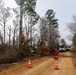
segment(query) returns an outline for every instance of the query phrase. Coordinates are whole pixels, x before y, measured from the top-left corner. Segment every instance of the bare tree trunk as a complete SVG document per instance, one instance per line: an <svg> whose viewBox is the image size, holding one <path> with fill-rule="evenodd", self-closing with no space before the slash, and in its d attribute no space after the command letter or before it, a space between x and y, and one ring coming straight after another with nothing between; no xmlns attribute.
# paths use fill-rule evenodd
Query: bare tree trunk
<svg viewBox="0 0 76 75"><path fill-rule="evenodd" d="M31 29L30 36L31 41L30 39L30 41L31 47L32 45L32 25L30 29Z"/></svg>
<svg viewBox="0 0 76 75"><path fill-rule="evenodd" d="M9 29L9 47L11 43L11 26Z"/></svg>
<svg viewBox="0 0 76 75"><path fill-rule="evenodd" d="M6 25L5 24L6 24L4 19L4 43L5 45L5 29Z"/></svg>
<svg viewBox="0 0 76 75"><path fill-rule="evenodd" d="M3 45L3 38L1 32L0 33L0 37L1 45Z"/></svg>
<svg viewBox="0 0 76 75"><path fill-rule="evenodd" d="M19 28L20 26L19 31L19 49L22 50L22 44L21 42L22 38L21 40L22 34L22 15L21 6L20 8L20 24Z"/></svg>
<svg viewBox="0 0 76 75"><path fill-rule="evenodd" d="M27 38L27 41L29 39L29 21L27 21L26 16L25 14L24 16L25 28L26 34L25 34ZM28 23L28 24L26 24L26 20ZM29 19L29 18L28 17L28 19Z"/></svg>
<svg viewBox="0 0 76 75"><path fill-rule="evenodd" d="M15 44L15 30L14 28L14 32L13 41L13 47Z"/></svg>
<svg viewBox="0 0 76 75"><path fill-rule="evenodd" d="M15 44L16 33L17 31L16 30L16 26L15 24L14 29L13 40L13 47Z"/></svg>
<svg viewBox="0 0 76 75"><path fill-rule="evenodd" d="M30 40L31 38L30 43L32 47L32 15L30 18Z"/></svg>

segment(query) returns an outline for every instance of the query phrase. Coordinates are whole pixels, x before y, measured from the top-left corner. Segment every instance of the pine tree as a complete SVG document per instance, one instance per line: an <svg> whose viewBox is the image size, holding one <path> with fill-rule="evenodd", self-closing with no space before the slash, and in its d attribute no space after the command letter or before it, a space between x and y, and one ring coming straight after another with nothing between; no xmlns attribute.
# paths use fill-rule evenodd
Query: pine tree
<svg viewBox="0 0 76 75"><path fill-rule="evenodd" d="M73 44L76 48L76 33L75 33L72 40L73 42Z"/></svg>

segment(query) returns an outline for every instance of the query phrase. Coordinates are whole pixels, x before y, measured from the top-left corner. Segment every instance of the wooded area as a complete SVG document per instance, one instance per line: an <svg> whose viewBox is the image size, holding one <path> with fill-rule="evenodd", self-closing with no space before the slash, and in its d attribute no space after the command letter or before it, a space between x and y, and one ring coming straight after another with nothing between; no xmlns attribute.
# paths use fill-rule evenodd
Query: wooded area
<svg viewBox="0 0 76 75"><path fill-rule="evenodd" d="M55 13L53 9L48 9L45 13L44 17L40 17L40 15L35 11L37 0L15 0L16 4L17 2L18 7L16 8L8 8L10 7L5 8L3 0L0 0L0 28L1 26L0 35L0 54L2 54L0 58L0 62L4 62L5 59L7 63L8 62L10 61L8 60L12 60L10 62L17 60L18 60L18 58L20 59L26 55L26 54L30 54L31 50L30 52L31 49L35 50L35 54L39 54L40 52L40 47L42 43L44 46L48 46L49 47L51 51L53 51L57 48L60 43L60 37L58 28L59 24L58 23L58 19L55 18L56 12ZM61 42L65 45L66 45L66 43L64 39L63 38ZM10 23L9 21L14 15L14 19L12 19L12 23ZM9 23L9 25L7 25L7 23L8 21ZM76 45L75 42L74 44Z"/></svg>

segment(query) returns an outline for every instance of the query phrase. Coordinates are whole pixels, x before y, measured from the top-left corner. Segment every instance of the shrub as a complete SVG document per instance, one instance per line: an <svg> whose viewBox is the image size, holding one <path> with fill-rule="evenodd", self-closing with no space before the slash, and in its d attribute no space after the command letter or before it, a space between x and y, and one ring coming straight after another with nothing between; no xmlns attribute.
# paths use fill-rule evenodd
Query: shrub
<svg viewBox="0 0 76 75"><path fill-rule="evenodd" d="M25 56L25 52L22 50L9 49L6 49L4 53L0 56L0 63L10 63L20 60Z"/></svg>

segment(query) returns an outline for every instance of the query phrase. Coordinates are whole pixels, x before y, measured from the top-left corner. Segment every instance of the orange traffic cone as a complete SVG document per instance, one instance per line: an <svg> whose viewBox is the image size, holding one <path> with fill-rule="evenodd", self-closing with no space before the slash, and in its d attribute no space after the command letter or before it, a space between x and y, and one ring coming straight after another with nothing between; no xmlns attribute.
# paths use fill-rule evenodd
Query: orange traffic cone
<svg viewBox="0 0 76 75"><path fill-rule="evenodd" d="M57 70L59 70L59 68L57 63L56 61L54 69Z"/></svg>
<svg viewBox="0 0 76 75"><path fill-rule="evenodd" d="M28 68L32 68L32 63L31 65L30 58L27 66Z"/></svg>

